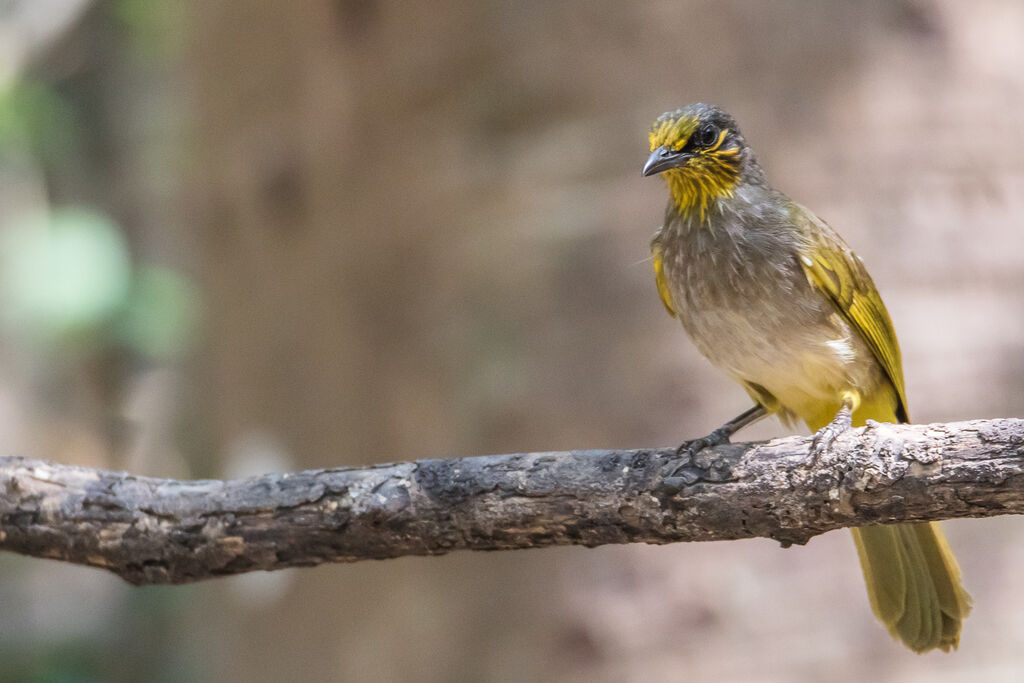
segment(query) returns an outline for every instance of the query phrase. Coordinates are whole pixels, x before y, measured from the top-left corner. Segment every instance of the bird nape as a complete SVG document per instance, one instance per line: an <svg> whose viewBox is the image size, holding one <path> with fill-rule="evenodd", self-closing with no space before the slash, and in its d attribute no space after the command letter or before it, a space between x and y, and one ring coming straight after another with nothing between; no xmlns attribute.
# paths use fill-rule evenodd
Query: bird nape
<svg viewBox="0 0 1024 683"><path fill-rule="evenodd" d="M658 294L670 314L678 318L700 352L746 390L756 406L703 438L687 442L679 448L691 451L726 442L735 431L769 414L778 415L787 426L801 420L815 433L814 454L824 452L838 433L867 421L908 422L908 416L899 346L890 317L864 265L828 224L769 185L755 156L731 116L718 107L698 103L661 115L649 133L650 153L642 174L662 174L670 193L664 224L651 243ZM914 523L852 529L872 609L893 636L917 653L957 648L962 621L970 612L970 597L962 587L957 562L937 523Z"/></svg>

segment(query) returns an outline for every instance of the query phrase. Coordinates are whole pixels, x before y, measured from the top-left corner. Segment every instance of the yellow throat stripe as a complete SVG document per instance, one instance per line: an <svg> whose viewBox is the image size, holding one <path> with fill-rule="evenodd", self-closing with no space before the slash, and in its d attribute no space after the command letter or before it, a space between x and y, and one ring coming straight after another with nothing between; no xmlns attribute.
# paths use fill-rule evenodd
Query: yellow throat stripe
<svg viewBox="0 0 1024 683"><path fill-rule="evenodd" d="M708 209L713 202L723 198L732 197L739 180L738 148L734 147L718 150L724 136L724 132L716 146L705 151L699 152L683 167L668 170L663 173L674 205L683 216L690 217L696 212L699 216L701 223L708 223Z"/></svg>

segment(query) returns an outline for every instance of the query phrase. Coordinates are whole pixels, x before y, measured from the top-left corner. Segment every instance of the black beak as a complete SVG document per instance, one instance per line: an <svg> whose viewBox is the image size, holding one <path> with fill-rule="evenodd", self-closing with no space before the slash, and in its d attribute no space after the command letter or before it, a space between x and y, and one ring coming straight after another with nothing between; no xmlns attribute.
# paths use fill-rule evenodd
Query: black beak
<svg viewBox="0 0 1024 683"><path fill-rule="evenodd" d="M652 153L643 167L642 174L646 177L673 168L677 168L683 166L692 155L688 153L674 150L666 146L661 146Z"/></svg>

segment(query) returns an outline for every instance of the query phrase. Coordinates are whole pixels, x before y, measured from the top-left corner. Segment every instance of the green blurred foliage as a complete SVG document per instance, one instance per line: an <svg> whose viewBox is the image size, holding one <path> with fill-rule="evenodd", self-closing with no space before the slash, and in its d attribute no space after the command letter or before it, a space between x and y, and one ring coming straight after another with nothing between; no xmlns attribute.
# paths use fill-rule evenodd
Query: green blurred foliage
<svg viewBox="0 0 1024 683"><path fill-rule="evenodd" d="M24 342L52 347L56 344L121 344L155 360L173 360L186 350L198 326L197 289L181 275L165 268L143 265L133 267L122 231L109 216L88 207L71 207L12 220L0 234L0 321ZM33 159L42 167L60 164L77 153L84 133L74 107L51 86L27 78L0 90L0 161L16 159ZM125 0L115 5L116 12L139 44L157 50L153 38L178 13L165 4Z"/></svg>
<svg viewBox="0 0 1024 683"><path fill-rule="evenodd" d="M27 154L43 161L56 161L65 156L74 153L81 133L80 121L72 106L50 86L31 80L21 80L0 88L0 162L4 156Z"/></svg>
<svg viewBox="0 0 1024 683"><path fill-rule="evenodd" d="M131 290L114 328L115 337L124 344L149 357L160 360L172 360L188 350L191 341L195 338L199 320L198 291L190 282L176 272L166 268L150 266L142 266L136 271Z"/></svg>
<svg viewBox="0 0 1024 683"><path fill-rule="evenodd" d="M19 402L40 407L33 419L14 426L28 433L69 435L91 444L121 445L122 412L147 365L176 362L191 349L201 320L198 288L183 273L156 263L176 258L139 237L157 209L146 203L174 190L172 174L157 175L146 162L176 149L175 110L151 110L140 125L131 117L156 101L147 86L183 45L183 6L179 3L113 0L88 5L66 32L52 31L52 45L40 44L0 87L0 288L0 361L9 362ZM178 629L192 591L154 589L114 595L111 614L91 615L96 627L87 631L64 628L65 615L89 611L73 601L41 617L8 610L0 645L0 682L201 681L199 661L187 644L192 635ZM16 595L28 585L3 567L5 580ZM28 592L24 604L53 602L55 596ZM137 419L159 419L158 407Z"/></svg>
<svg viewBox="0 0 1024 683"><path fill-rule="evenodd" d="M204 589L196 587L181 589L164 586L156 586L132 590L118 606L116 622L106 630L83 636L49 636L40 634L33 638L16 644L0 643L0 682L15 681L29 683L112 683L143 681L158 683L183 683L202 679L197 664L187 643L190 636L179 628L180 613Z"/></svg>
<svg viewBox="0 0 1024 683"><path fill-rule="evenodd" d="M32 341L50 341L94 330L107 323L124 304L130 290L131 266L123 238L115 225L106 216L80 209L56 211L48 216L34 216L18 222L0 235L0 298L4 322Z"/></svg>
<svg viewBox="0 0 1024 683"><path fill-rule="evenodd" d="M133 267L121 231L109 217L79 207L23 219L0 234L0 319L15 334L31 344L56 344L88 340L100 343L119 343L155 360L172 360L186 349L195 332L198 315L198 292L184 277L169 269L151 266Z"/></svg>
<svg viewBox="0 0 1024 683"><path fill-rule="evenodd" d="M3 680L16 681L23 681L27 683L90 683L103 681L103 658L105 653L92 642L81 640L73 640L31 648L0 648L0 657L4 661Z"/></svg>
<svg viewBox="0 0 1024 683"><path fill-rule="evenodd" d="M175 2L154 2L150 0L118 0L110 5L113 15L123 26L138 56L159 61L165 60L180 50L184 36L183 5Z"/></svg>

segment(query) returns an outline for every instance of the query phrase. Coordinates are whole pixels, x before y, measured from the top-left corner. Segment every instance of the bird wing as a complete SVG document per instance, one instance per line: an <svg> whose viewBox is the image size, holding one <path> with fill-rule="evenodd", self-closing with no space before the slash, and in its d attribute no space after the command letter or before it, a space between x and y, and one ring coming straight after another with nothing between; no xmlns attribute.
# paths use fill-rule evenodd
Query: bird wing
<svg viewBox="0 0 1024 683"><path fill-rule="evenodd" d="M860 333L885 371L899 397L899 405L895 415L903 422L909 421L899 345L890 317L875 286L862 261L828 225L804 207L794 203L791 210L793 218L805 236L805 243L799 254L801 265L810 284L825 295L849 324Z"/></svg>
<svg viewBox="0 0 1024 683"><path fill-rule="evenodd" d="M672 302L671 291L665 276L663 266L663 253L661 245L657 241L653 241L651 245L652 257L652 261L655 273L656 284L660 299L670 316L676 317L676 313L673 307Z"/></svg>

